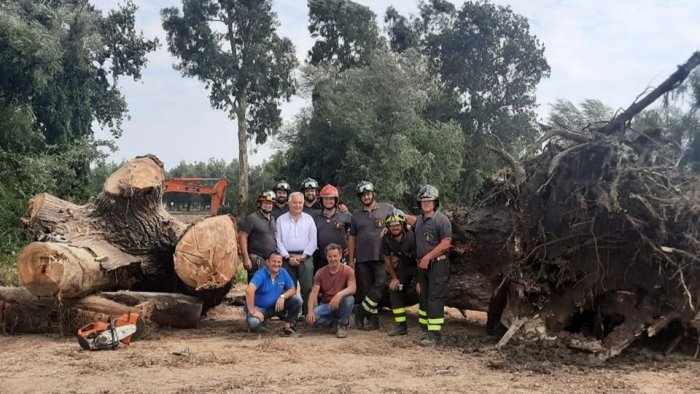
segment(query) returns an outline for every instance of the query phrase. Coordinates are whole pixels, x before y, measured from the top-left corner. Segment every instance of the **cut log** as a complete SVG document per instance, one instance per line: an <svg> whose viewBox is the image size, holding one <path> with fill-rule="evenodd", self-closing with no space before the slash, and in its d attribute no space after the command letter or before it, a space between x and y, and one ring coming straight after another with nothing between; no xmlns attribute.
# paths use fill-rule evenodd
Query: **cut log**
<svg viewBox="0 0 700 394"><path fill-rule="evenodd" d="M33 242L23 249L18 257L17 267L20 279L31 293L40 297L79 298L103 289L118 288L126 288L136 280L134 277L135 271L125 264L120 264L119 269L110 272L103 270L100 261L108 262L121 261L138 264L138 261L130 260L129 256L122 253L102 241L103 246L94 248L105 253L98 254L89 249L70 244L42 242Z"/></svg>
<svg viewBox="0 0 700 394"><path fill-rule="evenodd" d="M121 291L119 292L101 292L99 296L125 305L133 307L147 319L156 323L160 326L169 326L179 328L197 328L203 311L203 301L195 297L176 293L158 293Z"/></svg>
<svg viewBox="0 0 700 394"><path fill-rule="evenodd" d="M108 321L110 316L117 316L131 312L137 313L146 320L161 326L170 326L180 328L197 328L202 312L202 301L194 297L175 293L108 292L90 296L81 299L60 301L50 298L39 298L30 293L26 288L0 288L0 327L3 333L44 333L57 332L66 335L74 335L81 326L94 321Z"/></svg>

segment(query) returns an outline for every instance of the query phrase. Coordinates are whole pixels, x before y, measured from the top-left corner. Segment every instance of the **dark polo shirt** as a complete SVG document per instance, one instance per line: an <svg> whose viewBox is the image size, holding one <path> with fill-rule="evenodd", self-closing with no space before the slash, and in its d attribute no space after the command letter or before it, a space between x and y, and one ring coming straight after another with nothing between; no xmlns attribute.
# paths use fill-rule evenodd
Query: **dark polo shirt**
<svg viewBox="0 0 700 394"><path fill-rule="evenodd" d="M277 219L283 214L289 211L287 204L280 208L276 204L273 206L272 215L273 215L275 219Z"/></svg>
<svg viewBox="0 0 700 394"><path fill-rule="evenodd" d="M384 238L382 245L382 254L385 256L391 256L392 254L398 258L401 265L410 267L412 266L416 267L415 250L415 235L413 231L405 229L403 238L398 242L389 232Z"/></svg>
<svg viewBox="0 0 700 394"><path fill-rule="evenodd" d="M417 259L420 259L427 254L439 244L443 239L452 238L452 227L448 217L440 212L436 212L430 217L418 216L415 227L416 253Z"/></svg>
<svg viewBox="0 0 700 394"><path fill-rule="evenodd" d="M239 231L249 234L247 240L249 254L256 254L266 259L272 251L276 251L276 222L274 216L271 216L270 220L264 217L258 209L257 211L247 216Z"/></svg>
<svg viewBox="0 0 700 394"><path fill-rule="evenodd" d="M318 248L325 261L325 247L331 243L339 244L343 249L347 249L347 233L350 227L352 216L350 213L341 213L336 209L333 215L329 217L325 216L321 210L312 216L317 228Z"/></svg>
<svg viewBox="0 0 700 394"><path fill-rule="evenodd" d="M316 213L317 213L323 209L321 205L318 201L310 207L307 207L304 203L303 212L308 214L312 216L312 217L316 215Z"/></svg>
<svg viewBox="0 0 700 394"><path fill-rule="evenodd" d="M375 209L368 211L362 209L358 209L353 212L350 229L350 235L356 236L356 244L355 257L357 263L373 261L383 261L383 257L381 251L382 238L380 236L382 230L385 226L385 219L394 207L386 203L378 203Z"/></svg>

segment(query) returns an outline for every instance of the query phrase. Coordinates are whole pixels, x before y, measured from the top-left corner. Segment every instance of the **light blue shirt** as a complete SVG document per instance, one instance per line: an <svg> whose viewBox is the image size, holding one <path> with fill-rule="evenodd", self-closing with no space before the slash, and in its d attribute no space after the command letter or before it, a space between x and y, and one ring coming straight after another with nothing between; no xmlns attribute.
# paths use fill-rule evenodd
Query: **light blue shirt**
<svg viewBox="0 0 700 394"><path fill-rule="evenodd" d="M277 243L277 251L284 257L289 257L289 251L301 251L308 256L311 256L317 247L317 231L314 220L309 214L302 212L297 221L293 220L290 213L288 212L280 215L276 222L277 228L277 233L276 237Z"/></svg>

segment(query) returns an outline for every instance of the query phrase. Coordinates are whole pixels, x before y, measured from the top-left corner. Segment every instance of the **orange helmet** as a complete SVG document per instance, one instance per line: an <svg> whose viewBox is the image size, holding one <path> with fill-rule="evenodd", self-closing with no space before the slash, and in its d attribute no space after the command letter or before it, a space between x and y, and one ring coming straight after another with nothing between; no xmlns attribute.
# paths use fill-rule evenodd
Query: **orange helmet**
<svg viewBox="0 0 700 394"><path fill-rule="evenodd" d="M337 188L330 184L327 184L320 190L319 197L323 198L326 197L328 198L331 197L338 199L339 198L339 194Z"/></svg>

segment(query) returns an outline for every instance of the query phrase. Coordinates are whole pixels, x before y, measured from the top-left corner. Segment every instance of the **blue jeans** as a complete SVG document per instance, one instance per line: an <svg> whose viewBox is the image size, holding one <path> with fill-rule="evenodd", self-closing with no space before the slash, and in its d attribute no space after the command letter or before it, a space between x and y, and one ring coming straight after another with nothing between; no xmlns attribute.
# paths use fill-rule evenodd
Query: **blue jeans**
<svg viewBox="0 0 700 394"><path fill-rule="evenodd" d="M354 298L351 294L342 298L337 309L333 310L331 307L330 303L320 304L313 310L316 317L315 325L319 325L320 326L330 324L336 319L340 325L348 325L354 302Z"/></svg>
<svg viewBox="0 0 700 394"><path fill-rule="evenodd" d="M292 324L296 324L303 302L301 297L297 294L285 300L284 308L282 311L276 312L274 306L270 308L255 307L257 311L261 312L264 316L265 320L269 319L270 317L277 316ZM251 315L246 307L243 308L246 314L246 319L248 326L251 330L255 330L259 328L262 322L258 318Z"/></svg>

